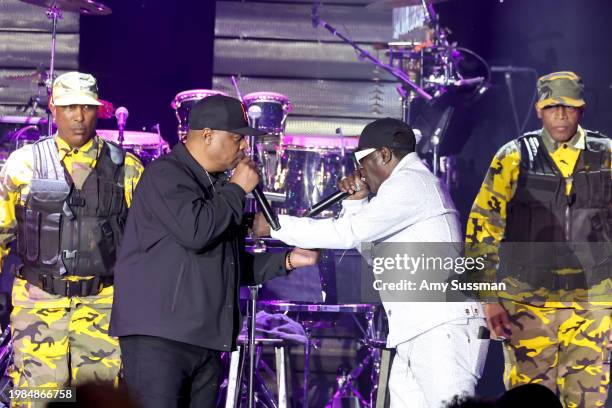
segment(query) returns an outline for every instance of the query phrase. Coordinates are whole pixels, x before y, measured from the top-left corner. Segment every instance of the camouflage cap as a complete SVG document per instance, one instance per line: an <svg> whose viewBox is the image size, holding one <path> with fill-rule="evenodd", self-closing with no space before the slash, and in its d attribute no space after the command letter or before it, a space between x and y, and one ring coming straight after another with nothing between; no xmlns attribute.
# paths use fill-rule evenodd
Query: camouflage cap
<svg viewBox="0 0 612 408"><path fill-rule="evenodd" d="M99 106L103 104L98 99L98 94L97 81L92 75L73 71L61 75L57 77L53 84L52 95L53 104L57 106L80 105L95 105Z"/></svg>
<svg viewBox="0 0 612 408"><path fill-rule="evenodd" d="M584 85L581 78L573 72L567 71L561 71L548 74L539 78L537 83L538 101L536 104L536 109L542 109L549 106L560 105L575 107L581 107L585 105L583 95Z"/></svg>

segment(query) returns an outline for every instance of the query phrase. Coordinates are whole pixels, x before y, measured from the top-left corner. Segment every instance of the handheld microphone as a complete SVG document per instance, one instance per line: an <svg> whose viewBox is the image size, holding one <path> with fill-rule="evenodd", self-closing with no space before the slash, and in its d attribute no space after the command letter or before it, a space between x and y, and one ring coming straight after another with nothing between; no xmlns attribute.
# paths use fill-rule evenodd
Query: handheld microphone
<svg viewBox="0 0 612 408"><path fill-rule="evenodd" d="M121 130L125 129L126 122L129 115L129 113L128 109L122 106L116 109L115 114L117 121L118 128Z"/></svg>
<svg viewBox="0 0 612 408"><path fill-rule="evenodd" d="M252 192L253 196L257 202L259 208L262 212L266 220L272 229L276 231L280 229L280 224L277 215L273 212L269 203L259 185L258 184Z"/></svg>
<svg viewBox="0 0 612 408"><path fill-rule="evenodd" d="M326 197L317 203L310 207L304 215L306 217L312 217L317 215L328 208L350 196L351 194L341 191L337 191L337 192Z"/></svg>
<svg viewBox="0 0 612 408"><path fill-rule="evenodd" d="M118 133L118 142L120 146L123 146L124 138L124 131L127 119L129 115L128 109L122 106L117 108L115 112L115 116L117 120L118 128L119 132Z"/></svg>

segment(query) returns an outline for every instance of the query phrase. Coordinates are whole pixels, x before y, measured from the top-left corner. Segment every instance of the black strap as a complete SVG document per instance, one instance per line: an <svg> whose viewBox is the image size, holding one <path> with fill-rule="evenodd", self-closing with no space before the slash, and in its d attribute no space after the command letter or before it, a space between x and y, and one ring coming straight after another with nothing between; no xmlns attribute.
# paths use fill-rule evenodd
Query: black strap
<svg viewBox="0 0 612 408"><path fill-rule="evenodd" d="M61 296L72 297L79 296L77 297L93 296L99 294L103 288L113 285L113 277L94 277L90 279L83 279L76 281L71 281L50 275L46 275L33 271L22 268L18 271L17 276L25 280L29 283L38 287L48 293Z"/></svg>

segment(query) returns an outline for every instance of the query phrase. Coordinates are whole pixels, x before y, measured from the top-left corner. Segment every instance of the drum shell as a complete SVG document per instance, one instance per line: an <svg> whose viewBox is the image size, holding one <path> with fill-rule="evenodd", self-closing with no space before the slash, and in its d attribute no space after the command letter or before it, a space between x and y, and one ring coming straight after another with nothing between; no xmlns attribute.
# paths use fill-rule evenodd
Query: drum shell
<svg viewBox="0 0 612 408"><path fill-rule="evenodd" d="M121 145L124 150L132 153L140 159L142 163L146 166L151 162L162 155L170 151L170 148L168 144L159 133L136 131L130 131L126 130L123 135L124 137L122 145ZM119 140L119 131L115 130L111 130L97 129L98 136L108 141L118 144Z"/></svg>
<svg viewBox="0 0 612 408"><path fill-rule="evenodd" d="M351 153L346 150L343 156L340 149L332 148L292 146L278 147L274 155L266 151L264 157L260 159L262 166L261 172L264 185L267 191L285 193L286 199L284 204L278 205L278 212L300 216L323 198L337 191L337 183L345 176L354 172L355 168ZM321 214L325 217L331 215L339 210L340 204Z"/></svg>
<svg viewBox="0 0 612 408"><path fill-rule="evenodd" d="M123 148L126 152L130 152L140 159L140 160L145 167L149 164L154 160L158 158L163 154L167 153L168 149L164 146L160 147L159 145L137 145L127 144L123 143Z"/></svg>
<svg viewBox="0 0 612 408"><path fill-rule="evenodd" d="M248 117L250 126L269 133L277 135L283 134L285 129L285 122L289 113L292 109L289 99L284 95L271 92L256 92L244 96L243 100L247 108Z"/></svg>
<svg viewBox="0 0 612 408"><path fill-rule="evenodd" d="M207 97L220 94L226 96L228 95L225 93L220 91L205 89L196 89L192 90L187 90L177 94L171 104L172 109L174 109L178 122L178 129L177 131L179 140L184 142L188 129L188 120L191 109L195 103Z"/></svg>

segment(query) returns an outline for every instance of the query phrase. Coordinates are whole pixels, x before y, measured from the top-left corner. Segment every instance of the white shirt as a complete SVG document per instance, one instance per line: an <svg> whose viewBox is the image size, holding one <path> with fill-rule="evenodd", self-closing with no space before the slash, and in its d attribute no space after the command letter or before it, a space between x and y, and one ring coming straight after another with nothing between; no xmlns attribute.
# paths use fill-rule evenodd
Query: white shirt
<svg viewBox="0 0 612 408"><path fill-rule="evenodd" d="M340 215L337 219L321 219L301 218L283 215L278 216L282 229L271 232L271 236L288 244L304 248L359 249L362 242L462 242L462 236L457 211L439 179L433 175L421 161L416 153L410 153L399 162L388 179L382 183L376 196L369 200L345 200ZM391 348L423 332L448 321L477 315L484 316L478 303L448 303L387 302L382 303L387 313L389 325L387 344Z"/></svg>

